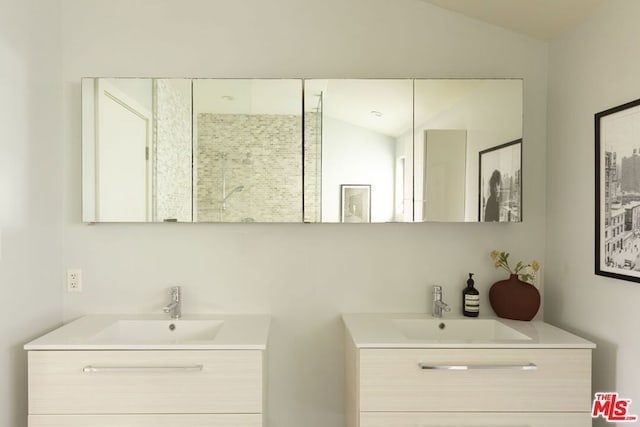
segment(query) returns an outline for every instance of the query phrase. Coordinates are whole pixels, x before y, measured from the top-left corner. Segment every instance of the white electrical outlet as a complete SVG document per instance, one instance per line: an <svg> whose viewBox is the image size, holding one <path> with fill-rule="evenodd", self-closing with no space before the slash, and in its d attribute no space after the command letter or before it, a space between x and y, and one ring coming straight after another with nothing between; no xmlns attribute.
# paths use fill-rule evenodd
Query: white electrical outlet
<svg viewBox="0 0 640 427"><path fill-rule="evenodd" d="M82 292L82 277L80 269L67 269L67 292Z"/></svg>

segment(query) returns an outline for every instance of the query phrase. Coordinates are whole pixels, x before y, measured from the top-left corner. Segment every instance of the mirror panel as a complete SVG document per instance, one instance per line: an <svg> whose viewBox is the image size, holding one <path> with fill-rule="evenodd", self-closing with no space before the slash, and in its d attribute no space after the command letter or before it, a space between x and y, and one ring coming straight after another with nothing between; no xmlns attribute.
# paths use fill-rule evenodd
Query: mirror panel
<svg viewBox="0 0 640 427"><path fill-rule="evenodd" d="M319 201L321 207L309 216L305 208L305 221L329 223L342 222L387 222L411 220L412 180L398 180L396 161L398 147L409 147L408 152L412 151L413 83L411 79L305 79L305 114L312 123L319 123L320 130L309 131L305 130L305 134L313 133L313 153L317 155L311 163L318 166L310 177L305 169L305 179L313 179L313 185L305 186L305 204L307 199ZM406 170L404 176L411 177L411 157L404 163Z"/></svg>
<svg viewBox="0 0 640 427"><path fill-rule="evenodd" d="M519 147L511 149L500 149L510 142L522 140L523 124L523 83L521 79L417 79L415 83L415 192L414 221L464 221L468 222L487 221L516 222L521 221L521 160ZM493 199L498 199L500 214L496 219L485 219L484 213L491 194L490 177L495 170L499 170L501 177L498 193ZM500 153L495 155L482 155L489 152ZM491 157L500 156L500 161Z"/></svg>
<svg viewBox="0 0 640 427"><path fill-rule="evenodd" d="M300 80L248 80L226 79L194 79L193 83L194 97L194 152L197 158L194 164L195 186L195 217L198 222L302 222L302 85Z"/></svg>
<svg viewBox="0 0 640 427"><path fill-rule="evenodd" d="M108 221L132 221L139 222L150 221L153 216L153 201L151 147L153 135L153 104L152 81L148 79L83 79L82 85L83 101L83 217L85 221L101 220Z"/></svg>

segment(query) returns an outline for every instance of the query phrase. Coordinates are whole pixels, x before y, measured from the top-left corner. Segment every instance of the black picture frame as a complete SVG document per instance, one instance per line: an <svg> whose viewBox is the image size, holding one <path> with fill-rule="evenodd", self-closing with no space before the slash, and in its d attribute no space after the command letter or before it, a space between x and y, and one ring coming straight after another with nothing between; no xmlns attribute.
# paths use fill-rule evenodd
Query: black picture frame
<svg viewBox="0 0 640 427"><path fill-rule="evenodd" d="M479 151L478 208L478 222L522 222L522 138Z"/></svg>
<svg viewBox="0 0 640 427"><path fill-rule="evenodd" d="M340 206L340 222L345 223L371 223L371 184L340 184L341 201Z"/></svg>
<svg viewBox="0 0 640 427"><path fill-rule="evenodd" d="M640 282L640 176L636 176L634 169L637 163L640 168L640 98L633 101L596 113L594 117L595 165L595 274L627 281Z"/></svg>

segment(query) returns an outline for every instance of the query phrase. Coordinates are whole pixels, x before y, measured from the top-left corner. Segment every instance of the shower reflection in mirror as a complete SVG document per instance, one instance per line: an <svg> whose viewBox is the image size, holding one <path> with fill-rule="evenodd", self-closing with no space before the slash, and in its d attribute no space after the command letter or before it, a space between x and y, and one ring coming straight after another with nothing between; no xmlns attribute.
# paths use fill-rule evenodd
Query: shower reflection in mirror
<svg viewBox="0 0 640 427"><path fill-rule="evenodd" d="M302 217L302 130L301 81L291 80L210 79L193 79L194 163L194 219L199 222L300 222Z"/></svg>
<svg viewBox="0 0 640 427"><path fill-rule="evenodd" d="M476 222L478 197L478 153L496 145L496 141L522 139L523 119L523 83L521 79L306 79L305 84L305 115L319 111L321 125L318 138L312 139L305 130L305 156L307 156L307 140L319 140L321 156L320 185L305 189L305 198L320 194L321 222L342 222L340 204L340 184L347 182L371 183L371 222ZM314 95L322 98L322 108L318 110ZM520 221L520 216L511 216L511 220Z"/></svg>
<svg viewBox="0 0 640 427"><path fill-rule="evenodd" d="M300 222L302 218L302 84L300 80L284 79L161 79L129 78L87 78L82 80L83 126L83 220L90 222Z"/></svg>

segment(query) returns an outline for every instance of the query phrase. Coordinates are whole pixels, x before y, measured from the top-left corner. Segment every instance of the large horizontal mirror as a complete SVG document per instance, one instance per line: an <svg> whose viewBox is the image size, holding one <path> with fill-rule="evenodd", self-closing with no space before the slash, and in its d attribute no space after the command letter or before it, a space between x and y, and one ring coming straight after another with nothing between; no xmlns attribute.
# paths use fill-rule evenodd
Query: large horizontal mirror
<svg viewBox="0 0 640 427"><path fill-rule="evenodd" d="M95 222L302 222L302 80L270 79L160 79L87 78L82 81L83 115L83 220Z"/></svg>
<svg viewBox="0 0 640 427"><path fill-rule="evenodd" d="M82 80L83 124L83 221L96 222L364 222L485 221L514 222L522 220L521 203L522 124L523 88L521 79L219 79L89 78Z"/></svg>
<svg viewBox="0 0 640 427"><path fill-rule="evenodd" d="M521 156L523 89L520 79L395 79L383 80L361 79L305 80L305 112L310 128L305 133L305 146L313 145L313 157L305 163L305 203L310 203L305 210L305 220L315 222L466 222L489 221L516 222L521 220Z"/></svg>

